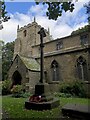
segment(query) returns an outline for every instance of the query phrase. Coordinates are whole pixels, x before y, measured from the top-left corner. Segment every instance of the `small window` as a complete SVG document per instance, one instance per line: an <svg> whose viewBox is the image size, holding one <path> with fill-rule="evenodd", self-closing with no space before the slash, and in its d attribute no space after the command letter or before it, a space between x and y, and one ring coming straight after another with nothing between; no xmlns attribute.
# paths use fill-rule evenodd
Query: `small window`
<svg viewBox="0 0 90 120"><path fill-rule="evenodd" d="M61 50L59 49L63 48L63 44L62 41L58 42L56 44L56 50Z"/></svg>
<svg viewBox="0 0 90 120"><path fill-rule="evenodd" d="M80 36L81 44L87 44L88 42L88 34L85 34Z"/></svg>
<svg viewBox="0 0 90 120"><path fill-rule="evenodd" d="M18 58L16 58L16 64L18 64Z"/></svg>
<svg viewBox="0 0 90 120"><path fill-rule="evenodd" d="M24 38L25 36L26 38L27 32L25 29L24 32L23 31L24 34Z"/></svg>

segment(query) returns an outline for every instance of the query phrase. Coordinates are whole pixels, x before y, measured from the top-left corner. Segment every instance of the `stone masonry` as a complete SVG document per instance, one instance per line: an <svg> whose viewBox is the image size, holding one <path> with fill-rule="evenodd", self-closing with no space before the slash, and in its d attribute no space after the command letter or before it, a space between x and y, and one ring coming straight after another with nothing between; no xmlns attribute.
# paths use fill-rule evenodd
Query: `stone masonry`
<svg viewBox="0 0 90 120"><path fill-rule="evenodd" d="M85 83L86 83L86 88L90 87L89 86L90 80L90 32L89 30L84 32L80 34L71 35L63 38L53 40L48 30L45 29L46 35L47 35L44 39L44 71L45 82L49 83L50 88L52 92L58 91L59 87L58 87L61 82L66 81L70 81L79 80ZM41 27L35 20L32 23L20 28L19 27L18 25L17 34L17 38L15 41L14 54L13 58L13 62L9 71L9 79L12 79L10 80L15 81L15 76L19 73L21 77L21 83L19 84L24 84L26 88L26 90L33 91L35 86L39 81L40 77L39 78L40 70L40 37L38 33ZM17 71L15 75L14 76L15 71Z"/></svg>

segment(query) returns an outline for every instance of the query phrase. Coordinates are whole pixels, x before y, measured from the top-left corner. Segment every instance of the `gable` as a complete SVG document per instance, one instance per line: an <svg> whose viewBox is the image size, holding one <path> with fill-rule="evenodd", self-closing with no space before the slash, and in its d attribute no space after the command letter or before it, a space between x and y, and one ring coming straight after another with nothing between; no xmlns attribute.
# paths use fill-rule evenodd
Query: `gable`
<svg viewBox="0 0 90 120"><path fill-rule="evenodd" d="M16 55L16 56L13 62L15 61L16 58L17 60L18 56L26 67L27 69L35 71L40 71L40 65L34 58L30 58L24 57L20 55Z"/></svg>
<svg viewBox="0 0 90 120"><path fill-rule="evenodd" d="M40 71L40 64L33 58L28 58L20 56L19 55L20 58L28 69L36 71Z"/></svg>

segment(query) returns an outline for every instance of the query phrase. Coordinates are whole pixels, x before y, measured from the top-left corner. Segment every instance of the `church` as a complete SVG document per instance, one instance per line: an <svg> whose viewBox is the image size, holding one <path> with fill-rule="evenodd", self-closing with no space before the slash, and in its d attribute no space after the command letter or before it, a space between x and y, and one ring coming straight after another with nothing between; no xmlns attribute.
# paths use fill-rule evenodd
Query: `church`
<svg viewBox="0 0 90 120"><path fill-rule="evenodd" d="M43 41L44 43L44 82L48 83L51 91L54 92L59 90L59 87L60 83L67 81L73 81L78 80L84 82L86 82L85 83L87 87L90 83L90 30L87 30L81 33L73 34L70 35L66 37L60 38L55 39L53 40L50 34L49 29L47 30L45 29L46 36ZM36 21L34 18L34 21L26 26L19 28L19 26L18 25L17 32L17 37L15 41L14 51L13 60L12 64L8 73L8 80L9 78L12 82L12 85L23 84L26 90L26 91L30 91L32 93L34 92L35 86L39 81L40 79L40 36L38 33L41 27Z"/></svg>

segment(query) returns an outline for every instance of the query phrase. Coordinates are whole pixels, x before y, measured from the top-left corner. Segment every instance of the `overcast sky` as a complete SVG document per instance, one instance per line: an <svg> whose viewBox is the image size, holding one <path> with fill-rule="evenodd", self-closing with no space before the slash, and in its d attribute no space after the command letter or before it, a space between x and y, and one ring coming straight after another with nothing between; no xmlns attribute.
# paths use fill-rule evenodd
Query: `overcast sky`
<svg viewBox="0 0 90 120"><path fill-rule="evenodd" d="M57 19L57 21L51 20L50 21L46 15L45 15L47 8L47 6L43 6L42 4L37 5L33 2L16 2L15 1L13 2L6 2L7 9L9 16L10 14L11 19L7 22L3 23L4 29L2 30L0 30L0 39L5 41L5 43L8 42L14 41L16 39L17 35L17 25L19 25L21 27L30 23L33 22L34 16L36 17L36 22L40 25L46 29L50 28L50 34L52 35L53 39L59 38L70 35L72 31L73 31L84 26L88 24L87 19L86 8L82 6L90 0L77 0L79 1L75 3L75 8L73 12L71 14L69 11L65 13L64 11L62 15L62 16Z"/></svg>

